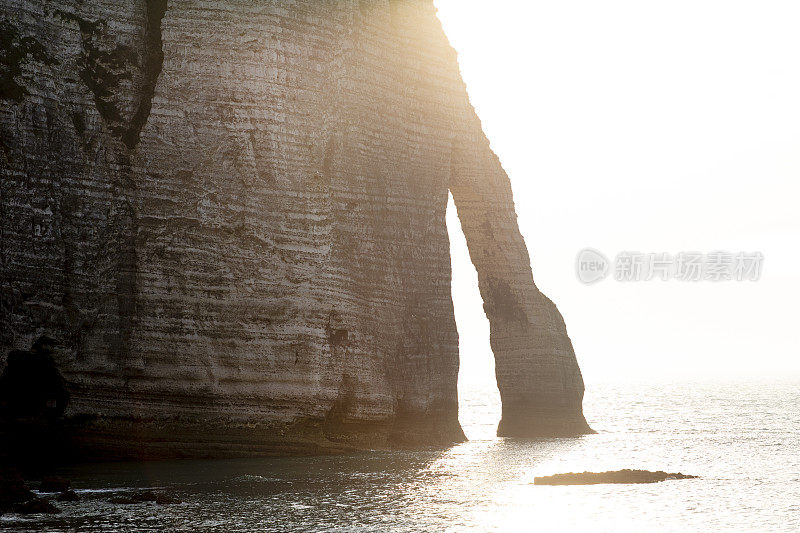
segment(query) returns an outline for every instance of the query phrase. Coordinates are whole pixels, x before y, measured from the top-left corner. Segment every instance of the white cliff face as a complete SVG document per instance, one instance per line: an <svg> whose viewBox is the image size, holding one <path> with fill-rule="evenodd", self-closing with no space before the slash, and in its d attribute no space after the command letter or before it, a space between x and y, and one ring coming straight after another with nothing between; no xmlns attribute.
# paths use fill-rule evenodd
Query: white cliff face
<svg viewBox="0 0 800 533"><path fill-rule="evenodd" d="M16 88L3 85L2 113L2 350L27 347L43 333L59 341L57 362L72 391L69 413L96 416L76 432L76 440L90 449L118 453L211 455L303 452L327 449L445 443L464 439L457 418L458 341L450 295L450 263L445 217L448 189L452 191L476 268L489 319L504 410L500 433L512 435L575 434L588 430L580 410L584 385L560 313L534 286L527 251L518 229L508 179L485 139L461 81L455 56L429 2L193 2L83 3L2 0L4 21L15 34L3 42L20 60L2 67L18 71Z"/></svg>

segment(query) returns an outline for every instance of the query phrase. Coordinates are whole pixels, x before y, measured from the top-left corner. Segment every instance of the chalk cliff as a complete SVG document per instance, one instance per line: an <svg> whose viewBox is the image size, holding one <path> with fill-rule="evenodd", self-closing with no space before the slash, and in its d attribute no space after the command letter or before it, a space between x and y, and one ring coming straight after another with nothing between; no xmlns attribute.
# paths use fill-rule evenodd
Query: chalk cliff
<svg viewBox="0 0 800 533"><path fill-rule="evenodd" d="M68 416L76 417L74 440L91 453L118 455L226 455L312 452L338 449L448 443L464 439L457 417L458 338L450 293L450 261L445 219L448 190L452 192L485 301L503 406L499 435L575 435L589 430L582 414L583 381L560 313L534 286L527 249L517 226L509 180L484 135L459 74L457 61L429 1L181 1L91 2L2 0L0 262L1 301L0 350L27 349L44 334L54 340L54 360L69 388Z"/></svg>

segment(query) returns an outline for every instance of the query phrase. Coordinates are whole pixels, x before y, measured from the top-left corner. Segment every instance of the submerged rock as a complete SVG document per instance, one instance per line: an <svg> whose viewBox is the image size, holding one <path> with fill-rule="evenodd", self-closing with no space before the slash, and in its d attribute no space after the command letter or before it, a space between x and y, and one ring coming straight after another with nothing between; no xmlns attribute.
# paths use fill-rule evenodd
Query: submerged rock
<svg viewBox="0 0 800 533"><path fill-rule="evenodd" d="M611 471L597 473L593 472L555 474L550 476L534 477L534 485L579 485L602 484L623 484L654 483L672 479L693 479L699 476L676 473L669 473L662 471L655 471L624 469L623 470Z"/></svg>
<svg viewBox="0 0 800 533"><path fill-rule="evenodd" d="M169 495L162 493L158 493L151 491L141 491L130 495L120 495L110 498L110 503L127 505L140 503L153 502L160 505L164 505L181 503L181 501Z"/></svg>
<svg viewBox="0 0 800 533"><path fill-rule="evenodd" d="M69 502L80 501L80 497L74 490L68 490L63 492L57 497L57 501L62 502Z"/></svg>
<svg viewBox="0 0 800 533"><path fill-rule="evenodd" d="M109 503L124 505L135 504L155 501L156 497L152 492L141 492L130 495L118 495L111 498Z"/></svg>

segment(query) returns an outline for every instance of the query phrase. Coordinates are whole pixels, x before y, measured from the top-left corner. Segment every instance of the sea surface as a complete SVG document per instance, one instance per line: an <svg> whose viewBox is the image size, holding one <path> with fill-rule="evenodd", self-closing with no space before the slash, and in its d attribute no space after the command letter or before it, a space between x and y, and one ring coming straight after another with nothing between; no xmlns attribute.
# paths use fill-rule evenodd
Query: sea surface
<svg viewBox="0 0 800 533"><path fill-rule="evenodd" d="M59 504L62 515L28 517L0 516L1 531L398 531L644 531L800 531L800 380L641 384L603 383L587 385L585 416L598 434L581 437L537 440L498 439L494 435L500 406L496 390L462 388L461 420L470 441L444 450L373 452L347 456L82 465L63 469L83 501ZM534 476L573 471L599 471L625 468L662 470L699 475L700 479L641 485L533 486ZM180 504L161 506L151 503L116 505L108 502L110 495L145 488L159 488L182 500Z"/></svg>

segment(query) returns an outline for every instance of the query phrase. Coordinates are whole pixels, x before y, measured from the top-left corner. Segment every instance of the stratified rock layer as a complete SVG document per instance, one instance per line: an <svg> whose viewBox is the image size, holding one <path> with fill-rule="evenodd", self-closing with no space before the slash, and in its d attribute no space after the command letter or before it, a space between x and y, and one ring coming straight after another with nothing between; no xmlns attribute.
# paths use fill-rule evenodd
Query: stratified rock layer
<svg viewBox="0 0 800 533"><path fill-rule="evenodd" d="M448 188L453 194L485 300L503 405L500 435L574 435L588 430L581 411L583 383L560 313L534 286L527 251L517 226L509 181L483 134L431 2L207 2L154 0L128 3L2 0L3 34L1 234L2 314L0 349L26 349L43 334L58 340L55 360L70 387L69 413L94 417L74 437L91 452L121 455L221 455L310 452L365 447L441 444L464 439L457 417L458 341L450 293L450 263L445 218Z"/></svg>

